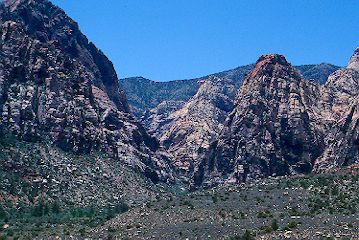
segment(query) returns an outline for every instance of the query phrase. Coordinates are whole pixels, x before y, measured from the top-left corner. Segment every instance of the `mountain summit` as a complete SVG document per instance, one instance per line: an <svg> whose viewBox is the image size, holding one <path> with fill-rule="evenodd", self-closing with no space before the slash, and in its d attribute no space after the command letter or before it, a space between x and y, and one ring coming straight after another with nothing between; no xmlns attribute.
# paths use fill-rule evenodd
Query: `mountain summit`
<svg viewBox="0 0 359 240"><path fill-rule="evenodd" d="M314 117L313 110L313 100L320 88L314 82L306 81L295 68L290 65L282 55L271 54L260 57L253 70L246 78L238 93L234 109L226 120L224 128L218 140L213 143L207 155L195 173L195 184L204 181L205 185L210 185L214 182L219 181L233 182L274 175L283 175L295 173L310 173L316 158L323 152L322 138L320 134L311 123Z"/></svg>

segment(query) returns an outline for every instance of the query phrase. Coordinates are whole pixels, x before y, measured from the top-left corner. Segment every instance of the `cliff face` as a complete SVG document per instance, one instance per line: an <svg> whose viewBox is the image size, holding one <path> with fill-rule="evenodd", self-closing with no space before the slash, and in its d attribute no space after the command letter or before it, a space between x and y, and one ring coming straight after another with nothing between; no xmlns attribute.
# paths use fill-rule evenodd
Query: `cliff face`
<svg viewBox="0 0 359 240"><path fill-rule="evenodd" d="M352 69L358 71L359 71L359 46L354 52L354 53L350 60L347 68Z"/></svg>
<svg viewBox="0 0 359 240"><path fill-rule="evenodd" d="M232 81L212 76L198 83L201 85L197 93L181 108L155 125L152 125L152 129L157 135L160 141L172 156L173 163L178 172L188 178L198 164L198 161L208 149L211 142L217 138L222 128L226 117L233 108L233 100L235 97L236 89Z"/></svg>
<svg viewBox="0 0 359 240"><path fill-rule="evenodd" d="M254 69L246 78L238 93L234 109L225 122L223 130L217 141L212 144L207 155L195 171L194 182L209 185L223 181L228 182L244 181L248 178L252 179L274 175L283 175L295 173L310 173L315 161L324 150L322 133L312 123L317 121L316 108L316 103L319 99L319 85L313 82L307 81L289 64L283 56L270 54L263 56L258 60Z"/></svg>
<svg viewBox="0 0 359 240"><path fill-rule="evenodd" d="M158 141L147 134L141 124L134 120L130 113L125 94L120 88L118 79L112 64L103 53L94 46L80 31L76 23L61 10L46 0L7 0L2 3L0 9L0 25L1 47L0 60L0 105L1 129L3 133L16 135L20 139L33 142L40 141L49 141L63 150L78 153L86 153L99 150L109 153L113 157L130 165L149 176L155 181L167 179L172 175L165 157L161 156Z"/></svg>
<svg viewBox="0 0 359 240"><path fill-rule="evenodd" d="M358 104L359 96L359 68L358 47L349 62L348 67L339 70L330 75L327 82L324 87L323 91L325 96L323 100L329 108L326 115L329 116L331 129L327 131L325 142L327 146L324 153L318 160L315 167L315 171L327 171L333 168L350 165L359 161L359 130L358 126L359 120Z"/></svg>

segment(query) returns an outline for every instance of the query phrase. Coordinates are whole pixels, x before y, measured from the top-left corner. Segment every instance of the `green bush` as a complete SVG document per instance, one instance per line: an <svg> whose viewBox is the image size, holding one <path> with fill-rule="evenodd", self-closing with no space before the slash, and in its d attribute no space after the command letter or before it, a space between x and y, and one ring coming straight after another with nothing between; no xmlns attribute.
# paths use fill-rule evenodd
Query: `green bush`
<svg viewBox="0 0 359 240"><path fill-rule="evenodd" d="M257 214L258 219L259 218L269 218L273 217L272 213L268 210L263 211L259 212Z"/></svg>
<svg viewBox="0 0 359 240"><path fill-rule="evenodd" d="M4 220L5 219L7 215L5 210L4 209L2 205L0 205L0 220Z"/></svg>
<svg viewBox="0 0 359 240"><path fill-rule="evenodd" d="M229 240L255 240L255 239L251 232L247 230L246 230L244 234L242 236L238 236L230 237Z"/></svg>
<svg viewBox="0 0 359 240"><path fill-rule="evenodd" d="M276 219L273 219L271 225L271 227L273 231L277 231L279 228L279 227L278 223Z"/></svg>

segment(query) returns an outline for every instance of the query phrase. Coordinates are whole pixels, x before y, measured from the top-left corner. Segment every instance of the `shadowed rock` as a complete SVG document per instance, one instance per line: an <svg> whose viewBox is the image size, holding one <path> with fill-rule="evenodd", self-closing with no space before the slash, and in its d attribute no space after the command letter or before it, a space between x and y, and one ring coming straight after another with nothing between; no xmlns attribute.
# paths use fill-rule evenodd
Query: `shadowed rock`
<svg viewBox="0 0 359 240"><path fill-rule="evenodd" d="M0 34L1 38L0 71L0 105L1 127L3 132L14 134L19 138L28 141L49 141L64 150L80 154L100 150L108 153L115 158L135 168L157 181L167 179L172 175L165 156L161 156L158 141L154 138L149 136L141 124L134 120L130 113L125 94L120 87L117 75L112 64L104 54L80 32L78 25L61 10L46 0L7 0L0 5Z"/></svg>

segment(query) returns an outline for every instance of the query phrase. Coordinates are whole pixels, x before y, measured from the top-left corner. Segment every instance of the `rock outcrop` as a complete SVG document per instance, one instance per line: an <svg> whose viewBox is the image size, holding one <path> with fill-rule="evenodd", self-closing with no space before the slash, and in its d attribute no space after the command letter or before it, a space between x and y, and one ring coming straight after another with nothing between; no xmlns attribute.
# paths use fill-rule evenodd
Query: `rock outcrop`
<svg viewBox="0 0 359 240"><path fill-rule="evenodd" d="M253 71L246 78L238 93L234 109L226 120L224 128L218 140L213 143L200 165L195 171L194 180L195 185L203 184L207 186L221 182L241 182L247 179L254 179L274 175L285 175L295 173L309 173L312 169L316 159L324 152L323 133L316 128L315 123L321 120L316 113L317 103L320 99L320 86L314 82L305 80L296 69L289 64L283 56L271 54L260 57Z"/></svg>
<svg viewBox="0 0 359 240"><path fill-rule="evenodd" d="M5 0L0 7L0 34L1 38L0 49L0 112L1 120L0 125L2 133L15 135L20 139L27 141L49 141L63 150L81 154L99 150L107 152L117 160L130 165L155 181L164 180L171 178L171 171L165 155L162 156L158 141L154 138L147 134L146 130L131 116L125 94L120 88L118 79L112 64L103 53L94 46L80 31L77 24L60 9L46 0Z"/></svg>
<svg viewBox="0 0 359 240"><path fill-rule="evenodd" d="M359 46L355 51L353 55L350 60L347 68L353 69L357 71L359 71Z"/></svg>
<svg viewBox="0 0 359 240"><path fill-rule="evenodd" d="M235 98L234 93L242 84L244 77L253 70L255 64L251 64L234 69L214 74L208 77L183 81L162 82L155 82L141 78L137 78L125 79L125 90L129 93L131 107L138 117L142 116L141 119L148 130L160 139L162 144L169 150L178 173L186 178L190 175L197 166L200 159L204 153L208 149L209 143L219 136L222 129L224 120L232 109L219 110L219 100L212 101L216 98L225 99L226 106L233 106ZM329 74L338 69L338 67L328 64L320 64L316 65L304 65L296 67L307 79L321 84L325 82ZM312 124L317 126L322 130L321 124L318 121ZM216 87L207 87L216 81ZM191 99L190 97L194 90L198 91ZM228 85L225 87L219 87L218 83Z"/></svg>
<svg viewBox="0 0 359 240"><path fill-rule="evenodd" d="M198 91L184 106L161 121L156 125L152 126L160 141L172 156L172 160L176 170L184 177L189 177L193 170L198 165L198 161L208 149L211 142L217 138L222 128L226 117L233 108L233 100L235 97L236 89L232 81L212 76L207 79L200 82L200 87Z"/></svg>
<svg viewBox="0 0 359 240"><path fill-rule="evenodd" d="M326 113L330 128L327 132L325 140L326 146L325 152L323 154L317 161L315 167L315 171L327 171L334 168L348 165L359 162L359 112L358 108L359 100L359 65L358 61L359 49L357 48L349 63L347 68L340 69L329 76L328 80L323 89L323 102L327 105L329 109Z"/></svg>

